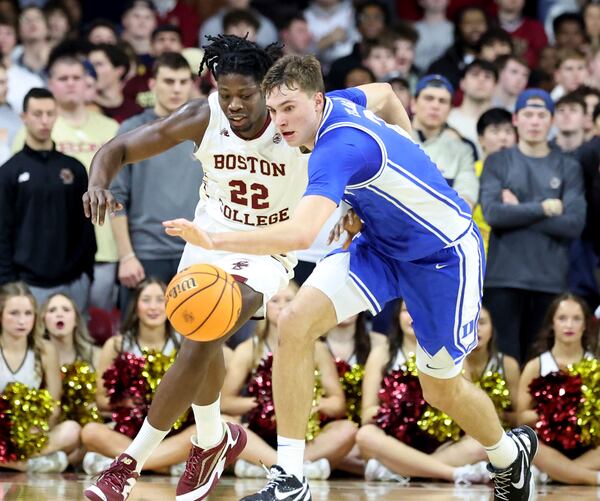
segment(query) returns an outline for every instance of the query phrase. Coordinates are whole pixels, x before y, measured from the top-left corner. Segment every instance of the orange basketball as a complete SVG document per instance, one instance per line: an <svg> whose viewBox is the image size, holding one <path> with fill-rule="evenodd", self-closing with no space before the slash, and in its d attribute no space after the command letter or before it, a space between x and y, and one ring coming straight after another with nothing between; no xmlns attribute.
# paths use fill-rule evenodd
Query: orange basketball
<svg viewBox="0 0 600 501"><path fill-rule="evenodd" d="M206 264L198 264L187 268L179 272L170 282L165 293L166 299L166 313L172 325L179 333L188 338L197 341L209 341L217 339L225 335L234 326L240 315L241 311L242 301L240 288L233 277L218 267Z"/></svg>

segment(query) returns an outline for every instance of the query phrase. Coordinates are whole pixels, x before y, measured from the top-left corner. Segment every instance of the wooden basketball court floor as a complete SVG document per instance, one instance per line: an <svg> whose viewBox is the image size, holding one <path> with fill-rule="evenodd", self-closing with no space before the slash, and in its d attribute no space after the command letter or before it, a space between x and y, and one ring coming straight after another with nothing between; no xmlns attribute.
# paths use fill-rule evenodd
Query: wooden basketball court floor
<svg viewBox="0 0 600 501"><path fill-rule="evenodd" d="M444 483L428 483L412 482L407 486L400 486L394 483L368 482L353 480L336 479L331 481L316 481L311 483L313 501L389 501L394 500L417 501L492 501L491 488L484 486L457 487ZM88 476L74 474L52 475L30 475L18 473L0 473L0 501L85 501L83 490L90 480ZM156 476L144 476L137 485L129 501L169 501L175 499L176 478ZM592 500L600 499L600 487L576 487L552 485L538 487L537 500L568 501ZM236 479L232 477L224 477L216 490L209 499L213 501L229 500L234 501L261 488L264 484L264 480L256 479Z"/></svg>

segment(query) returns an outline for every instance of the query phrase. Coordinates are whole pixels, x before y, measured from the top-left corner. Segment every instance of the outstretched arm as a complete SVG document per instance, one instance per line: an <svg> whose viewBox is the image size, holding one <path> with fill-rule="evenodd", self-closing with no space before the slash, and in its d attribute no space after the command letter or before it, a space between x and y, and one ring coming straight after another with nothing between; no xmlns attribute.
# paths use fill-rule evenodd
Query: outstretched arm
<svg viewBox="0 0 600 501"><path fill-rule="evenodd" d="M210 110L208 105L205 101L195 100L186 104L173 113L165 117L141 126L127 133L117 136L100 148L92 160L88 190L83 197L84 208L86 215L99 224L103 225L106 210L113 212L119 208L113 196L107 188L116 174L125 164L137 162L161 153L186 140L191 140L199 144L208 125L210 116Z"/></svg>
<svg viewBox="0 0 600 501"><path fill-rule="evenodd" d="M177 236L194 245L209 249L265 255L281 254L295 250L306 249L313 243L323 225L335 210L337 205L329 198L317 195L309 195L302 198L291 219L252 231L212 233L205 232L186 219L179 219L163 222L167 233L172 236Z"/></svg>
<svg viewBox="0 0 600 501"><path fill-rule="evenodd" d="M213 233L204 232L185 219L164 222L168 235L178 236L190 243L204 248L263 255L279 254L308 248L313 243L319 232L342 199L349 180L355 172L361 180L381 164L381 152L377 143L370 135L353 128L339 127L325 135L313 152L309 161L309 182L304 196L299 203L291 219L253 231Z"/></svg>

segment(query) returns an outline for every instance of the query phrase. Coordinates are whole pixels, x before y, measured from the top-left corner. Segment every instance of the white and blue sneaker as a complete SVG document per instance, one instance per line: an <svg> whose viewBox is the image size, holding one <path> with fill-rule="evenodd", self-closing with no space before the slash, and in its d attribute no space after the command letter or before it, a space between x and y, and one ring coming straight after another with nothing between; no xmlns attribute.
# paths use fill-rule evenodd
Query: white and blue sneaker
<svg viewBox="0 0 600 501"><path fill-rule="evenodd" d="M267 477L267 485L257 493L245 497L240 501L311 501L311 495L308 483L305 476L301 481L294 475L286 473L280 465L273 465L268 472Z"/></svg>
<svg viewBox="0 0 600 501"><path fill-rule="evenodd" d="M508 432L507 435L513 439L517 446L518 450L518 454L516 460L506 468L502 469L496 469L489 463L487 467L494 484L494 501L529 501L534 499L536 492L535 481L531 471L532 463L538 448L538 439L534 430L527 426L520 426Z"/></svg>

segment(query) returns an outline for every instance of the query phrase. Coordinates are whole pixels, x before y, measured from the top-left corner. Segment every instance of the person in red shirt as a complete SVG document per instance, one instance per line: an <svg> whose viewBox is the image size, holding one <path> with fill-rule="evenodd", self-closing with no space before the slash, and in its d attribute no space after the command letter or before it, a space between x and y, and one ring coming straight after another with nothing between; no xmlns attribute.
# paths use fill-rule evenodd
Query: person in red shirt
<svg viewBox="0 0 600 501"><path fill-rule="evenodd" d="M498 7L498 19L501 27L512 36L515 47L515 53L525 58L531 68L536 68L541 50L548 45L548 40L543 26L538 20L523 16L522 13L524 6L526 0L496 0Z"/></svg>
<svg viewBox="0 0 600 501"><path fill-rule="evenodd" d="M180 28L174 25L160 25L153 31L151 39L151 47L152 55L156 58L167 52L172 52L181 53L183 48L182 35ZM147 72L143 74L137 74L126 82L123 88L123 94L126 100L133 102L144 108L155 106L154 96L149 87L149 82L152 77L152 72Z"/></svg>
<svg viewBox="0 0 600 501"><path fill-rule="evenodd" d="M163 0L161 1L155 1L154 4L157 10L156 14L158 25L172 25L179 28L182 42L184 47L198 47L198 34L201 20L191 5L182 0Z"/></svg>

